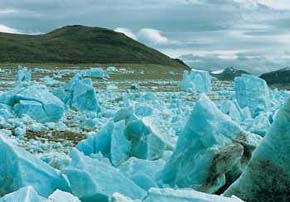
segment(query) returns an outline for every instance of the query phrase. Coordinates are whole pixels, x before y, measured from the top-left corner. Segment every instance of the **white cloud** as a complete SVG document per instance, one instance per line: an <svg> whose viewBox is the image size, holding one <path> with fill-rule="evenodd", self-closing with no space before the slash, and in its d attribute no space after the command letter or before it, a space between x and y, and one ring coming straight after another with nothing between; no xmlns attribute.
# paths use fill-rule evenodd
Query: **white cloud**
<svg viewBox="0 0 290 202"><path fill-rule="evenodd" d="M137 39L136 35L129 29L125 28L118 27L120 28L116 28L114 31L125 34L127 36L135 40L137 40Z"/></svg>
<svg viewBox="0 0 290 202"><path fill-rule="evenodd" d="M161 31L153 29L145 28L143 29L142 29L138 32L137 37L140 41L151 44L160 45L167 44L169 42L168 38L164 36L161 32Z"/></svg>
<svg viewBox="0 0 290 202"><path fill-rule="evenodd" d="M289 10L290 8L289 0L254 0L252 1L256 1L256 2L267 6L274 9L283 10Z"/></svg>
<svg viewBox="0 0 290 202"><path fill-rule="evenodd" d="M2 24L0 24L0 32L11 33L20 33L20 31L16 29L12 28Z"/></svg>
<svg viewBox="0 0 290 202"><path fill-rule="evenodd" d="M17 11L13 9L0 9L0 14L10 14L18 12Z"/></svg>

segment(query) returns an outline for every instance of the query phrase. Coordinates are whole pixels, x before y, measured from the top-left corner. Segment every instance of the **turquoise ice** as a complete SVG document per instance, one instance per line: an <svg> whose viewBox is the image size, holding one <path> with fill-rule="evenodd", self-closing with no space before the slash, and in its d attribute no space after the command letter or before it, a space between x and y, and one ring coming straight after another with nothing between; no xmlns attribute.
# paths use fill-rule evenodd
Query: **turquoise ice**
<svg viewBox="0 0 290 202"><path fill-rule="evenodd" d="M205 192L212 193L217 191L227 183L231 182L242 172L243 164L248 161L248 156L258 143L260 139L254 135L246 132L228 116L221 112L211 100L203 94L197 102L182 133L179 137L176 149L164 168L162 180L166 184L183 188L188 187Z"/></svg>
<svg viewBox="0 0 290 202"><path fill-rule="evenodd" d="M274 201L290 201L290 193L289 189L290 185L290 157L289 153L290 149L290 100L288 100L286 104L282 107L277 115L275 120L268 133L254 153L252 158L247 168L243 173L238 180L233 183L225 193L225 195L230 195L234 194L247 201L267 202Z"/></svg>
<svg viewBox="0 0 290 202"><path fill-rule="evenodd" d="M80 152L74 148L71 153L72 162L70 166L64 170L69 180L73 194L81 199L82 202L108 201L109 198L116 192L120 193L133 199L141 199L145 197L146 193L143 189L138 186L131 180L121 173L120 171L106 163L102 162L97 159L93 159L84 155Z"/></svg>
<svg viewBox="0 0 290 202"><path fill-rule="evenodd" d="M33 155L21 148L14 145L8 140L0 135L0 187L0 196L17 190L25 186L31 186L41 195L46 197L48 196L57 189L68 191L70 190L67 182L63 176L60 172L54 169Z"/></svg>

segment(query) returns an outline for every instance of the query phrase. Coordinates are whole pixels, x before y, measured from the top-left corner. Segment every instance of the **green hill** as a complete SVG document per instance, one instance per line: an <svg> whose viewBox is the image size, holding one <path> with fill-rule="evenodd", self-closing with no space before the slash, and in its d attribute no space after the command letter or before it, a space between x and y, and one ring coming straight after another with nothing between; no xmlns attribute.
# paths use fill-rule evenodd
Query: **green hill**
<svg viewBox="0 0 290 202"><path fill-rule="evenodd" d="M172 66L180 68L188 68L182 61L176 60L169 57L128 37L121 33L118 33L108 29L75 25L71 26L67 26L42 35L30 35L16 34L0 33L0 63L68 63L72 64L87 63L110 64L118 63L119 64L155 64Z"/></svg>

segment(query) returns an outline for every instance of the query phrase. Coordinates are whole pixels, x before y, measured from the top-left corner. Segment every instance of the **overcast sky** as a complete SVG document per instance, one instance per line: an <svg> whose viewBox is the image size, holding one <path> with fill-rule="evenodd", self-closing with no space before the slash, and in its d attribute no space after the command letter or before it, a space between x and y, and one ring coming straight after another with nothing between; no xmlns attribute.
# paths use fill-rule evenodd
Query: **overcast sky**
<svg viewBox="0 0 290 202"><path fill-rule="evenodd" d="M126 34L130 37L154 47L173 57L180 57L195 68L216 69L232 66L250 71L255 73L259 73L290 66L290 0L0 0L0 31L6 32L35 34L47 32L59 27L70 24L77 24L110 28Z"/></svg>

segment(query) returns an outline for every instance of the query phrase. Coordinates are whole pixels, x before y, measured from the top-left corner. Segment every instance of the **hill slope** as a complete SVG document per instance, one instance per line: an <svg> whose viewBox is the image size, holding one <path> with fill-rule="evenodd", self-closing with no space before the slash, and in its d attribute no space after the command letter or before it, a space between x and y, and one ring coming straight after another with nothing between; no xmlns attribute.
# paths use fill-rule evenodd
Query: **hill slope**
<svg viewBox="0 0 290 202"><path fill-rule="evenodd" d="M89 27L75 25L73 26L67 26L42 35L26 35L16 34L0 33L0 62L3 63L7 62L14 63L20 62L21 63L96 63L102 64L115 63L140 64L155 64L168 65L183 68L188 68L181 62L171 58L128 37L123 34L115 32L109 29Z"/></svg>
<svg viewBox="0 0 290 202"><path fill-rule="evenodd" d="M232 67L229 67L231 68L227 68L219 71L213 71L212 70L211 75L219 79L220 80L226 80L230 81L234 80L234 78L242 75L243 74L249 74L248 72L241 70L236 69Z"/></svg>
<svg viewBox="0 0 290 202"><path fill-rule="evenodd" d="M266 73L261 75L260 77L265 80L268 84L290 84L290 69L289 67L278 70Z"/></svg>

